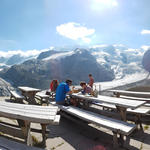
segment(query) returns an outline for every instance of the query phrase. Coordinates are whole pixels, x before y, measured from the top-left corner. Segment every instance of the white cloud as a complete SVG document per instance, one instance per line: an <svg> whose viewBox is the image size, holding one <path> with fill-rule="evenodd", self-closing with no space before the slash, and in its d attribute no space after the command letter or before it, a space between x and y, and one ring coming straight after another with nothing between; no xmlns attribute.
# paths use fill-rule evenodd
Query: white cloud
<svg viewBox="0 0 150 150"><path fill-rule="evenodd" d="M148 51L146 50L150 49L150 46L146 45L144 45L140 47L145 51Z"/></svg>
<svg viewBox="0 0 150 150"><path fill-rule="evenodd" d="M18 55L18 54L24 57L28 57L37 56L42 52L47 51L50 49L46 49L38 50L34 49L32 50L22 51L22 50L8 51L0 51L0 56L3 57L7 57L8 58L14 55Z"/></svg>
<svg viewBox="0 0 150 150"><path fill-rule="evenodd" d="M91 42L91 38L89 36L93 35L95 33L95 29L89 29L84 26L82 26L78 23L72 22L68 22L70 23L62 24L56 27L56 31L61 35L73 40L78 40L80 39L86 43L90 43Z"/></svg>
<svg viewBox="0 0 150 150"><path fill-rule="evenodd" d="M150 30L143 30L142 29L141 34L150 34Z"/></svg>

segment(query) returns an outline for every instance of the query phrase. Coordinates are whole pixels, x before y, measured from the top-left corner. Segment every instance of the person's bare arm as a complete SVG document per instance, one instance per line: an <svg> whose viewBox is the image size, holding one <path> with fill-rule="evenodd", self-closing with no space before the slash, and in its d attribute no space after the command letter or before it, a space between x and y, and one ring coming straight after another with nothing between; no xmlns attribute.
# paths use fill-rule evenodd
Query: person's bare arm
<svg viewBox="0 0 150 150"><path fill-rule="evenodd" d="M66 94L72 94L72 91L70 91Z"/></svg>

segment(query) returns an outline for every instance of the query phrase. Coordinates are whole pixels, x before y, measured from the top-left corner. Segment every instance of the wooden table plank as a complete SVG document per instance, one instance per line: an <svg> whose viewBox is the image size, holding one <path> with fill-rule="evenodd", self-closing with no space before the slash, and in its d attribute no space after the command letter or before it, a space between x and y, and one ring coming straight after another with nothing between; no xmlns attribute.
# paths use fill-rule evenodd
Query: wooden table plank
<svg viewBox="0 0 150 150"><path fill-rule="evenodd" d="M18 89L19 89L26 92L34 92L32 91L40 92L42 90L35 88L22 86L19 86Z"/></svg>
<svg viewBox="0 0 150 150"><path fill-rule="evenodd" d="M147 102L145 101L129 100L126 99L126 100L122 98L119 98L107 96L98 95L98 96L97 98L92 96L88 96L79 94L73 94L70 96L83 99L88 101L103 102L116 105L117 106L128 108L132 108L133 109L137 108L145 104Z"/></svg>
<svg viewBox="0 0 150 150"><path fill-rule="evenodd" d="M39 89L34 88L30 87L20 86L17 88L21 91L22 95L26 97L26 99L29 103L30 104L36 104L35 97L36 93L42 91Z"/></svg>
<svg viewBox="0 0 150 150"><path fill-rule="evenodd" d="M31 108L31 104L30 107L25 107L28 106L30 105L21 104L18 104L6 102L0 102L0 116L6 117L14 119L18 119L25 120L33 122L42 123L40 122L45 123L49 123L54 122L58 109L58 107L54 106L53 105L54 109L50 109L53 107L51 106L40 106L38 107L34 105L33 104ZM47 107L46 111L44 111L44 107ZM43 109L38 109L41 107ZM35 108L33 107L35 106ZM49 107L49 109L47 108ZM13 107L14 106L16 107Z"/></svg>
<svg viewBox="0 0 150 150"><path fill-rule="evenodd" d="M130 96L141 97L150 98L150 92L142 92L132 91L118 90L107 90L110 92L117 93L121 95L126 95Z"/></svg>
<svg viewBox="0 0 150 150"><path fill-rule="evenodd" d="M139 107L145 104L147 102L145 101L141 101L131 100L127 100L120 98L113 97L107 96L98 95L98 97L94 97L89 95L78 94L80 93L76 94L74 92L71 96L74 98L80 99L85 101L86 103L86 101L93 102L104 102L110 104L114 104L119 112L121 117L121 120L126 121L126 112L127 108L129 108L134 109Z"/></svg>

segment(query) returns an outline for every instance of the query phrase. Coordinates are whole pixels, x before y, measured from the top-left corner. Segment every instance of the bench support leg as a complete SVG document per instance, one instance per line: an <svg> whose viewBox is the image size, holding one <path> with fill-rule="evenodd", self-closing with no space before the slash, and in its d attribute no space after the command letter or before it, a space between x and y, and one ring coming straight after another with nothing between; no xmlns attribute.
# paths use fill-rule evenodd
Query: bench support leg
<svg viewBox="0 0 150 150"><path fill-rule="evenodd" d="M115 132L113 132L113 146L116 150L117 149L119 145L118 146L118 142L117 133Z"/></svg>
<svg viewBox="0 0 150 150"><path fill-rule="evenodd" d="M46 124L41 124L42 130L42 135L43 139L42 143L45 147L46 143Z"/></svg>
<svg viewBox="0 0 150 150"><path fill-rule="evenodd" d="M25 135L25 140L28 146L32 146L32 138L30 134L30 129L31 131L30 125L31 123L27 121L25 121L25 133L24 131Z"/></svg>
<svg viewBox="0 0 150 150"><path fill-rule="evenodd" d="M126 108L118 106L117 107L118 112L119 111L121 118L121 120L126 122Z"/></svg>
<svg viewBox="0 0 150 150"><path fill-rule="evenodd" d="M144 131L144 130L142 126L141 117L141 115L140 114L136 114L135 121L135 122L137 126L137 130L138 128L138 124L140 127L141 131L145 132Z"/></svg>
<svg viewBox="0 0 150 150"><path fill-rule="evenodd" d="M119 142L122 147L124 144L124 135L120 134L120 137Z"/></svg>

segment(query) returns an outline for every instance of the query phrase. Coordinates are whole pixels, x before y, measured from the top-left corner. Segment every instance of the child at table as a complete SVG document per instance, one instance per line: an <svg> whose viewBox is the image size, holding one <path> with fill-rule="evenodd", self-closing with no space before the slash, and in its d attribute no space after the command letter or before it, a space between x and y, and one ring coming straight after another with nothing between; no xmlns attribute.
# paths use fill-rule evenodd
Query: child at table
<svg viewBox="0 0 150 150"><path fill-rule="evenodd" d="M81 80L80 85L82 88L82 92L81 90L82 94L87 94L85 93L90 94L91 94L92 90L92 89L88 84L87 86L86 82L82 81Z"/></svg>

